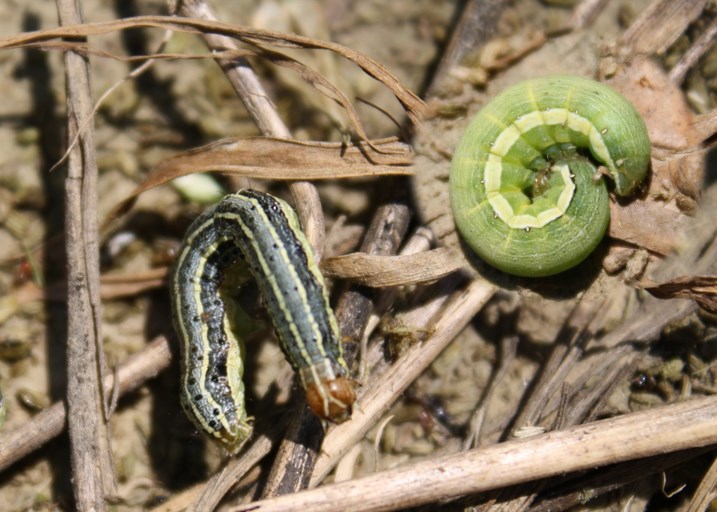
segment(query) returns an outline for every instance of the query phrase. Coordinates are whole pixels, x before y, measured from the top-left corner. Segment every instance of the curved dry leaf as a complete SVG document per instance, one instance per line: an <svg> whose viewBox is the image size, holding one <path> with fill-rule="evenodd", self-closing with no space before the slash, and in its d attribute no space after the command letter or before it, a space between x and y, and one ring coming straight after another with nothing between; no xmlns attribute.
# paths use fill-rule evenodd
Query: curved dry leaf
<svg viewBox="0 0 717 512"><path fill-rule="evenodd" d="M344 110L348 118L349 123L360 140L367 141L368 145L372 145L364 129L357 111L349 99L323 75L295 59L281 53L262 48L253 51L247 50L229 50L200 54L157 53L149 55L119 56L93 48L87 44L61 41L59 42L52 41L43 43L32 43L24 46L24 48L40 48L46 50L74 51L83 55L93 55L125 62L142 61L147 62L157 60L188 59L204 59L209 58L221 61L250 57L261 57L277 65L289 68L296 72L305 82L322 94L338 103ZM54 168L62 162L63 158L52 167ZM378 148L373 148L378 152Z"/></svg>
<svg viewBox="0 0 717 512"><path fill-rule="evenodd" d="M651 143L653 147L651 177L649 188L651 194L664 193L670 196L680 193L698 200L703 185L704 163L704 155L700 148L702 141L694 123L694 116L679 85L673 82L663 68L654 61L646 58L634 58L629 64L622 67L621 72L610 81L610 85L614 87L631 101L646 122Z"/></svg>
<svg viewBox="0 0 717 512"><path fill-rule="evenodd" d="M268 51L262 45L287 48L306 49L321 49L335 52L358 66L366 73L389 88L398 101L402 104L412 122L417 123L425 115L426 105L416 94L406 88L382 65L356 51L336 43L295 35L213 21L167 16L140 16L131 18L55 28L30 32L0 39L0 48L18 48L60 38L73 38L104 34L116 31L140 27L199 33L212 33L222 35L236 39L255 48L258 54L265 54L266 58L280 60L283 64L293 60L286 56Z"/></svg>
<svg viewBox="0 0 717 512"><path fill-rule="evenodd" d="M321 265L322 272L328 277L347 279L369 287L385 287L429 283L447 275L461 268L461 262L451 255L447 248L439 248L433 250L409 255L391 256L370 255L365 253L355 253L330 258L323 261Z"/></svg>
<svg viewBox="0 0 717 512"><path fill-rule="evenodd" d="M266 137L254 137L244 139L228 138L176 155L161 162L132 193L117 206L110 215L110 219L126 212L141 193L179 177L198 172L219 172L255 178L289 180L309 180L382 176L387 175L407 175L412 173L413 152L409 146L393 138L350 144L291 140Z"/></svg>

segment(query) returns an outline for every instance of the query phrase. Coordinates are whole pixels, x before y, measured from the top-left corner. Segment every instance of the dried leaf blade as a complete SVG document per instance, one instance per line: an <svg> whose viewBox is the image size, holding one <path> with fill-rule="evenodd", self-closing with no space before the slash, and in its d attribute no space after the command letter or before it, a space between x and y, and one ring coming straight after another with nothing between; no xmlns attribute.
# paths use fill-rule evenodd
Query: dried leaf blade
<svg viewBox="0 0 717 512"><path fill-rule="evenodd" d="M658 283L650 280L643 280L633 284L637 287L644 289L657 298L668 299L672 299L677 298L694 300L704 309L710 313L717 314L717 276L701 276L690 275L678 277L662 283Z"/></svg>

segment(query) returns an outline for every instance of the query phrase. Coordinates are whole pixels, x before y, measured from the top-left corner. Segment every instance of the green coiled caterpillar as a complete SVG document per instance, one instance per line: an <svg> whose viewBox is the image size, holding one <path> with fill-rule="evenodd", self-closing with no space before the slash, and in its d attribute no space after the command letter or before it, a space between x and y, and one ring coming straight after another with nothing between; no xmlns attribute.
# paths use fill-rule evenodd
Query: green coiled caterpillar
<svg viewBox="0 0 717 512"><path fill-rule="evenodd" d="M609 220L609 197L603 174L596 166L604 166L614 182L614 190L619 195L628 197L645 177L650 161L650 144L645 123L629 101L608 86L591 80L572 76L552 76L525 81L504 91L478 113L464 133L454 154L450 176L450 199L456 225L465 242L487 263L505 272L526 277L536 277L557 274L578 264L593 251L605 234Z"/></svg>

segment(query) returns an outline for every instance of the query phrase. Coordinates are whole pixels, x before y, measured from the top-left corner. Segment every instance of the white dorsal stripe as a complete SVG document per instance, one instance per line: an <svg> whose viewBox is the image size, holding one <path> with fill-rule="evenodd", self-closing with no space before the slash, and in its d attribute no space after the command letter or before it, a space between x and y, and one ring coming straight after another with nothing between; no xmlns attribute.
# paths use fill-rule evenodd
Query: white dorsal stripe
<svg viewBox="0 0 717 512"><path fill-rule="evenodd" d="M547 126L562 125L587 137L594 156L603 163L614 173L616 169L602 135L592 122L576 113L564 108L552 108L544 111L534 111L520 116L500 133L491 146L489 155L484 168L484 184L487 197L497 216L510 227L515 229L540 228L562 216L567 211L575 190L575 186L567 165L554 167L553 171L560 172L566 185L554 207L545 210L537 215L517 214L502 193L502 161L522 135L539 126Z"/></svg>
<svg viewBox="0 0 717 512"><path fill-rule="evenodd" d="M558 199L554 207L543 210L537 216L526 214L516 214L508 201L501 193L497 192L487 193L488 200L498 217L506 223L509 227L514 229L537 228L543 227L549 223L561 217L567 210L571 202L575 189L575 185L571 177L569 166L562 164L553 167L553 172L559 172L563 179L565 186Z"/></svg>

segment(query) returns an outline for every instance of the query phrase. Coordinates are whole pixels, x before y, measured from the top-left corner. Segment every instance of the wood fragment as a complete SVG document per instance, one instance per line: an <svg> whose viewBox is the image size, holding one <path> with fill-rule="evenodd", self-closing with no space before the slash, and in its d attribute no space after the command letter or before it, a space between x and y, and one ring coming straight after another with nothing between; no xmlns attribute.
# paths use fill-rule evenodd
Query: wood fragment
<svg viewBox="0 0 717 512"><path fill-rule="evenodd" d="M428 90L427 96L437 95L446 84L451 75L451 68L462 64L467 55L474 53L492 37L499 17L508 3L504 0L488 2L477 0L472 0L464 6L458 22L452 33L448 46L442 55L441 60Z"/></svg>
<svg viewBox="0 0 717 512"><path fill-rule="evenodd" d="M388 287L428 283L433 282L461 268L461 262L456 260L447 248L440 248L407 256L391 256L369 255L362 253L355 253L330 258L322 262L321 268L326 276L347 279L365 286L374 287Z"/></svg>

